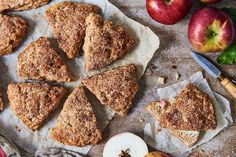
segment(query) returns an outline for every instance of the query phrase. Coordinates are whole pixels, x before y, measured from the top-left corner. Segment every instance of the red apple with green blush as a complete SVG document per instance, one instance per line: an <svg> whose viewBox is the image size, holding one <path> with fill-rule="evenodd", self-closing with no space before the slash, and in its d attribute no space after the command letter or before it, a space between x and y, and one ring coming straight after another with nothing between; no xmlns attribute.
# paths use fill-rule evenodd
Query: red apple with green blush
<svg viewBox="0 0 236 157"><path fill-rule="evenodd" d="M171 25L176 23L183 19L188 13L190 11L192 4L192 0L146 0L146 7L149 14L152 18L158 22L163 23L161 24Z"/></svg>
<svg viewBox="0 0 236 157"><path fill-rule="evenodd" d="M200 0L202 3L207 4L211 4L220 2L222 0Z"/></svg>
<svg viewBox="0 0 236 157"><path fill-rule="evenodd" d="M212 8L206 8L199 10L195 13L194 14L190 20L190 21L188 29L188 36L194 50L198 52L204 53L213 52L217 52L221 51L225 49L232 43L234 36L234 27L233 23L231 19L227 14L222 11L218 9Z"/></svg>

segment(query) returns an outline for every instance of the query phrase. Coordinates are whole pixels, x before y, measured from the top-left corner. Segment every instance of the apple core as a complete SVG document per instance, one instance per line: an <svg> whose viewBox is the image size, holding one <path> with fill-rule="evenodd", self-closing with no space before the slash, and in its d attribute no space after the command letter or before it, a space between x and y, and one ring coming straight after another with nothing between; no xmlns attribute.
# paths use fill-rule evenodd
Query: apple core
<svg viewBox="0 0 236 157"><path fill-rule="evenodd" d="M171 0L164 0L166 4L170 4L171 2Z"/></svg>

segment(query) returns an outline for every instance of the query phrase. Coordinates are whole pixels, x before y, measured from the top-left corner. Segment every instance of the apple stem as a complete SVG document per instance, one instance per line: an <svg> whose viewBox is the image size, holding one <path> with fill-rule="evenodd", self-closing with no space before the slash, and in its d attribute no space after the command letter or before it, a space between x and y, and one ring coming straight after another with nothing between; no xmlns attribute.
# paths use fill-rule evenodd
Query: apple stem
<svg viewBox="0 0 236 157"><path fill-rule="evenodd" d="M165 1L168 5L171 1L172 0L165 0Z"/></svg>
<svg viewBox="0 0 236 157"><path fill-rule="evenodd" d="M218 34L216 33L212 30L208 30L210 31L207 31L206 35L208 39L210 39L216 36Z"/></svg>
<svg viewBox="0 0 236 157"><path fill-rule="evenodd" d="M123 150L121 150L121 155L120 153L119 157L130 157L132 156L128 153L130 153L130 149L126 149L125 151Z"/></svg>

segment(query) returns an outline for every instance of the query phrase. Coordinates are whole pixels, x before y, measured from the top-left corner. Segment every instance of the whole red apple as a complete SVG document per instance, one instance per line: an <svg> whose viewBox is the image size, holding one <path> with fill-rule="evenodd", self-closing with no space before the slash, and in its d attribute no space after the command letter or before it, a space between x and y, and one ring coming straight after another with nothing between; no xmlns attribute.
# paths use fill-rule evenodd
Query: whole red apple
<svg viewBox="0 0 236 157"><path fill-rule="evenodd" d="M218 2L222 0L200 0L202 3L207 4L217 3Z"/></svg>
<svg viewBox="0 0 236 157"><path fill-rule="evenodd" d="M153 19L161 23L168 25L174 24L178 22L184 18L187 15L191 8L192 4L192 0L146 0L146 7L149 14Z"/></svg>
<svg viewBox="0 0 236 157"><path fill-rule="evenodd" d="M188 36L194 50L198 52L204 53L213 52L218 52L223 50L229 46L232 42L234 37L234 27L233 23L231 19L227 14L222 11L218 9L212 8L206 8L199 10L195 13L194 14L190 20L190 22L188 28Z"/></svg>

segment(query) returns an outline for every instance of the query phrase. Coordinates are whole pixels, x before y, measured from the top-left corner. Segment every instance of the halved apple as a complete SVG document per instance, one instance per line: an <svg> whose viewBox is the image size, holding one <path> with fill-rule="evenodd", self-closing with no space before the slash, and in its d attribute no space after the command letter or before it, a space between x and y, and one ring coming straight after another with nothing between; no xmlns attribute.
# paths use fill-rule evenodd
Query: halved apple
<svg viewBox="0 0 236 157"><path fill-rule="evenodd" d="M113 136L106 144L103 151L103 157L144 157L148 152L148 148L145 142L138 136L134 134L128 132L124 132L126 133L123 133Z"/></svg>

